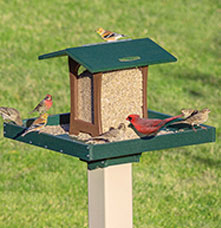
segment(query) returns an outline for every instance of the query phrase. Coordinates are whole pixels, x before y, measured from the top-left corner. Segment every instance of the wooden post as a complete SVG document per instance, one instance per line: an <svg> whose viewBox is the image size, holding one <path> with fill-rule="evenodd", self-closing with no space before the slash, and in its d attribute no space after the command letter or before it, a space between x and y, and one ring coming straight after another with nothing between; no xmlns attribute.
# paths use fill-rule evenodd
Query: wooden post
<svg viewBox="0 0 221 228"><path fill-rule="evenodd" d="M89 228L133 228L132 207L132 164L130 163L124 164L111 166L104 168L100 168L93 170L88 170L88 202L89 224Z"/></svg>

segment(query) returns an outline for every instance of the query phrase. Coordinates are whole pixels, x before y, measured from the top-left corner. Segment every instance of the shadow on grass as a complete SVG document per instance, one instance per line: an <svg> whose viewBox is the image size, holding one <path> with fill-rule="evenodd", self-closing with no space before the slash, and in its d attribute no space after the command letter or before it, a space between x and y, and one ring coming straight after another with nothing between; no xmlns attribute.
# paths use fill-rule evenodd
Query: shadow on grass
<svg viewBox="0 0 221 228"><path fill-rule="evenodd" d="M197 91L192 90L188 90L188 91L190 94L191 95L195 97L199 97L204 96L203 94Z"/></svg>
<svg viewBox="0 0 221 228"><path fill-rule="evenodd" d="M217 34L214 38L213 41L215 49L214 47L213 50L212 49L214 55L218 58L221 58L221 44L220 29Z"/></svg>
<svg viewBox="0 0 221 228"><path fill-rule="evenodd" d="M217 85L221 84L221 78L219 77L215 77L214 75L210 74L205 74L201 72L180 72L182 73L178 73L179 78L184 78L182 79L194 81L196 82L199 81L203 82L203 84L207 84L211 86L217 87ZM193 95L202 95L199 91L195 92L197 91L189 90L192 91ZM173 77L176 76L177 78L177 75L173 75Z"/></svg>
<svg viewBox="0 0 221 228"><path fill-rule="evenodd" d="M196 161L204 164L210 167L220 168L221 166L221 160L216 160L208 158L201 158L203 157L193 155L192 158Z"/></svg>

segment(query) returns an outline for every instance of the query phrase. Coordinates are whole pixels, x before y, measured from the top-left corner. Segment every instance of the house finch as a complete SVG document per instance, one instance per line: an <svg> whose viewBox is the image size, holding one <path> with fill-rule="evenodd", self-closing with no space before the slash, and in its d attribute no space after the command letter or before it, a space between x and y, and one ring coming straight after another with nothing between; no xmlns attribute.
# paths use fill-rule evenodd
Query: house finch
<svg viewBox="0 0 221 228"><path fill-rule="evenodd" d="M201 127L202 129L206 129L207 128L199 125L207 121L208 119L208 115L210 112L211 111L207 108L205 108L193 115L191 115L182 121L179 121L173 124L173 125L176 124L187 124L191 125L193 130L196 132L196 129L194 127L195 125Z"/></svg>
<svg viewBox="0 0 221 228"><path fill-rule="evenodd" d="M46 113L42 114L41 113L40 117L35 120L25 131L21 136L23 137L27 134L34 131L38 131L42 129L42 128L46 126L48 117L48 114Z"/></svg>
<svg viewBox="0 0 221 228"><path fill-rule="evenodd" d="M48 111L52 105L53 104L52 100L52 96L49 94L47 94L45 98L41 101L40 102L29 114L30 114L37 111L38 112L41 114L42 113L44 113Z"/></svg>
<svg viewBox="0 0 221 228"><path fill-rule="evenodd" d="M107 42L114 41L118 40L119 38L126 37L125 35L116 33L115 32L107 31L102 28L98 28L96 31L101 37L103 39L107 41Z"/></svg>
<svg viewBox="0 0 221 228"><path fill-rule="evenodd" d="M125 119L131 122L137 131L145 135L147 135L156 134L160 129L161 128L167 123L178 118L182 117L183 115L184 114L180 114L180 115L168 118L161 120L163 119L156 119L144 118L140 118L140 116L136 114L131 114Z"/></svg>
<svg viewBox="0 0 221 228"><path fill-rule="evenodd" d="M112 127L108 130L110 131L105 132L99 136L93 137L87 140L87 142L93 142L91 143L98 141L102 141L109 142L118 141L122 140L123 136L124 131L125 133L126 127L124 123L120 123L118 127L119 128L114 128Z"/></svg>
<svg viewBox="0 0 221 228"><path fill-rule="evenodd" d="M181 111L184 116L185 119L196 114L198 111L199 110L191 109L182 109Z"/></svg>
<svg viewBox="0 0 221 228"><path fill-rule="evenodd" d="M22 126L22 119L21 119L19 111L14 108L4 107L0 107L0 114L3 118L4 120L8 121L12 121L18 125Z"/></svg>

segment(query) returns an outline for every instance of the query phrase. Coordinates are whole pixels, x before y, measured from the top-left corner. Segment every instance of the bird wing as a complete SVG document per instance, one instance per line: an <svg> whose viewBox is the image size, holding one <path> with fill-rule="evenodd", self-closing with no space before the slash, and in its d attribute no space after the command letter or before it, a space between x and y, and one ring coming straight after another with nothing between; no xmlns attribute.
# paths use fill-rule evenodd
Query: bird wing
<svg viewBox="0 0 221 228"><path fill-rule="evenodd" d="M44 100L45 102L44 98L36 107L35 109L38 109L44 105Z"/></svg>
<svg viewBox="0 0 221 228"><path fill-rule="evenodd" d="M0 111L1 115L8 116L10 116L10 113L8 108L6 107L0 107Z"/></svg>
<svg viewBox="0 0 221 228"><path fill-rule="evenodd" d="M103 38L107 39L110 38L117 36L116 35L116 33L110 31L106 31L102 34Z"/></svg>
<svg viewBox="0 0 221 228"><path fill-rule="evenodd" d="M191 117L184 121L189 123L192 124L200 124L207 121L208 118L207 115L204 115L200 112L197 113L197 114Z"/></svg>
<svg viewBox="0 0 221 228"><path fill-rule="evenodd" d="M44 123L40 123L38 124L34 124L29 127L28 130L34 130L32 129L36 130L40 129L46 124Z"/></svg>
<svg viewBox="0 0 221 228"><path fill-rule="evenodd" d="M44 99L40 101L40 102L30 113L40 110L38 109L41 108L44 104Z"/></svg>
<svg viewBox="0 0 221 228"><path fill-rule="evenodd" d="M138 122L137 120L137 124L140 126L147 127L152 127L156 126L162 122L162 120L160 119L151 119L147 118L149 119L140 119Z"/></svg>
<svg viewBox="0 0 221 228"><path fill-rule="evenodd" d="M35 120L30 127L26 130L25 131L21 136L24 136L29 133L33 131L37 131L44 127L47 123L47 119L41 118L39 118Z"/></svg>
<svg viewBox="0 0 221 228"><path fill-rule="evenodd" d="M188 115L190 116L188 116L183 120L188 120L188 119L193 117L194 116L198 113L200 112L198 110L194 110Z"/></svg>
<svg viewBox="0 0 221 228"><path fill-rule="evenodd" d="M155 127L161 124L163 121L162 119L152 119L152 122L150 124L151 127Z"/></svg>
<svg viewBox="0 0 221 228"><path fill-rule="evenodd" d="M20 116L20 115L19 111L13 108L5 107L0 107L0 114L5 116L6 117L10 118L11 117L16 116Z"/></svg>
<svg viewBox="0 0 221 228"><path fill-rule="evenodd" d="M28 130L35 129L37 130L38 129L44 126L45 125L46 125L47 120L42 118L37 118L39 119L36 119L28 129Z"/></svg>

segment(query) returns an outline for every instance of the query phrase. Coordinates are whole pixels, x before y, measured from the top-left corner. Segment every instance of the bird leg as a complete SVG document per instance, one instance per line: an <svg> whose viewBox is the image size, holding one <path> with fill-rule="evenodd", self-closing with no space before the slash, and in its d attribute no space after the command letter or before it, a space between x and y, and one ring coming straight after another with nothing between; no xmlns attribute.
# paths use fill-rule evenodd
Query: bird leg
<svg viewBox="0 0 221 228"><path fill-rule="evenodd" d="M197 131L194 127L194 125L192 125L192 128L196 134Z"/></svg>
<svg viewBox="0 0 221 228"><path fill-rule="evenodd" d="M199 125L200 128L208 130L207 129L207 127L206 127Z"/></svg>

